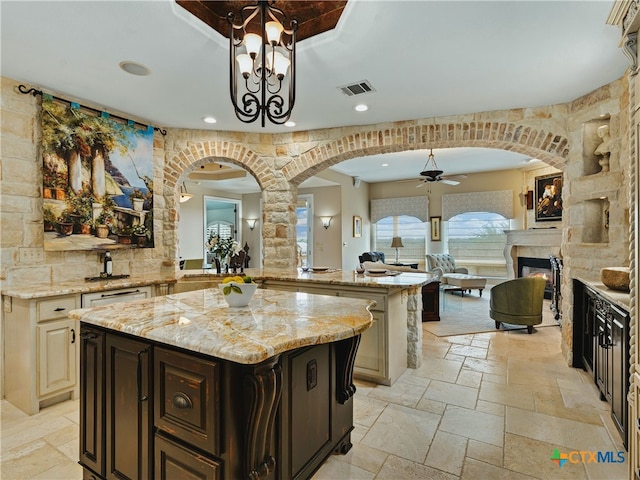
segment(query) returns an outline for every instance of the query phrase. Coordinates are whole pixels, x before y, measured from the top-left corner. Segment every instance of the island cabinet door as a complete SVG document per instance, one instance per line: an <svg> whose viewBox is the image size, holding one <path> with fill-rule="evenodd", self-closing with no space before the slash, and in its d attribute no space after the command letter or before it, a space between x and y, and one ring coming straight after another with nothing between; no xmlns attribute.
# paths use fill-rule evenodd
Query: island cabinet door
<svg viewBox="0 0 640 480"><path fill-rule="evenodd" d="M330 452L335 445L332 441L332 430L331 416L335 393L335 380L331 367L331 348L329 343L309 348L303 348L283 356L282 363L284 384L280 415L284 447L279 458L279 478L307 478Z"/></svg>
<svg viewBox="0 0 640 480"><path fill-rule="evenodd" d="M150 345L119 336L107 334L106 347L106 473L107 479L130 480L137 479L142 480L152 478L153 453L150 447L152 440L151 431L152 423L150 370L152 350Z"/></svg>
<svg viewBox="0 0 640 480"><path fill-rule="evenodd" d="M82 326L80 334L80 450L80 465L104 477L105 458L103 437L104 433L104 349L105 335L103 331Z"/></svg>

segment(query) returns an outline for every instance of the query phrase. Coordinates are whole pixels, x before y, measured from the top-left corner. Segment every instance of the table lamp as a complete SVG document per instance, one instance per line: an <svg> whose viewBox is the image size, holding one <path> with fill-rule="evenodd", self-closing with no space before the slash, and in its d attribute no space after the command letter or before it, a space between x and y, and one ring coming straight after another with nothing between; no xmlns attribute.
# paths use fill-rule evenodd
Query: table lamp
<svg viewBox="0 0 640 480"><path fill-rule="evenodd" d="M392 240L391 247L396 249L396 258L395 263L399 263L399 255L398 248L403 247L404 247L401 237L393 237Z"/></svg>

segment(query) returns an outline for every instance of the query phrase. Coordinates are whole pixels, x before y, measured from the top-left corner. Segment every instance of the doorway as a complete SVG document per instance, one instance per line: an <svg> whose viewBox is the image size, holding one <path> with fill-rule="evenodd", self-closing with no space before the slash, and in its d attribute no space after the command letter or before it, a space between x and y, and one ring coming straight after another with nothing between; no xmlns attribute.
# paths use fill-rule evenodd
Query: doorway
<svg viewBox="0 0 640 480"><path fill-rule="evenodd" d="M242 217L241 211L243 203L239 200L203 195L204 209L203 207L204 216L203 223L204 227L203 238L203 246L213 237L225 238L231 238L241 243L240 233L238 228L239 222ZM205 245L203 255L205 264L204 268L211 268L213 259Z"/></svg>
<svg viewBox="0 0 640 480"><path fill-rule="evenodd" d="M296 237L298 253L297 254L297 266L313 266L313 251L312 247L313 243L313 194L304 194L298 196L296 211L297 220L296 229Z"/></svg>

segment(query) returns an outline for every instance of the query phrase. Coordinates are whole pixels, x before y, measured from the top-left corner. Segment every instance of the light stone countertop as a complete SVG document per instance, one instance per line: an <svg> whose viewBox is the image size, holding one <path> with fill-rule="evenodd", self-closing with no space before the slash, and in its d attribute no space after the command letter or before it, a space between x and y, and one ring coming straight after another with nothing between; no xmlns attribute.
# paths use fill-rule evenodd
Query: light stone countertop
<svg viewBox="0 0 640 480"><path fill-rule="evenodd" d="M584 278L576 278L578 280L594 289L604 297L613 303L622 307L628 311L630 311L630 306L631 300L630 293L626 292L613 290L604 285L600 280L588 280Z"/></svg>
<svg viewBox="0 0 640 480"><path fill-rule="evenodd" d="M174 278L162 277L132 277L117 279L104 279L93 281L83 281L83 280L42 284L36 284L16 286L8 286L2 289L2 295L24 299L32 299L71 294L98 292L102 291L151 285L164 284L174 284L177 280Z"/></svg>
<svg viewBox="0 0 640 480"><path fill-rule="evenodd" d="M358 274L353 270L341 270L331 269L325 272L304 272L299 268L287 270L251 269L245 270L244 274L252 277L257 281L296 281L302 283L325 285L341 285L346 286L369 287L399 288L418 287L435 280L435 276L426 273L398 272L391 272L395 275L384 275ZM216 274L214 270L201 269L179 271L179 281L215 279L217 277L223 278L223 276Z"/></svg>
<svg viewBox="0 0 640 480"><path fill-rule="evenodd" d="M255 364L283 352L306 346L333 342L360 334L372 325L372 316L369 310L376 303L369 300L258 289L248 307L229 308L218 288L205 289L129 302L70 311L69 317L91 324L242 364Z"/></svg>

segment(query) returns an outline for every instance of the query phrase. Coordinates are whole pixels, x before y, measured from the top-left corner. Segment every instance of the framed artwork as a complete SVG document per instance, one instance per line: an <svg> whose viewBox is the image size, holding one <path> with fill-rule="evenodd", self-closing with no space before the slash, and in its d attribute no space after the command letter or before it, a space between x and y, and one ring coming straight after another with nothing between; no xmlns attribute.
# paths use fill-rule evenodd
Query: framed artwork
<svg viewBox="0 0 640 480"><path fill-rule="evenodd" d="M440 241L441 239L441 217L439 216L432 216L431 218L430 216L431 230L431 241Z"/></svg>
<svg viewBox="0 0 640 480"><path fill-rule="evenodd" d="M359 216L353 216L353 237L361 237L362 235L362 218Z"/></svg>
<svg viewBox="0 0 640 480"><path fill-rule="evenodd" d="M125 249L130 248L154 248L153 226L153 127L138 128L134 123L117 122L105 113L98 116L76 104L43 97L42 107L43 197L44 249L48 251Z"/></svg>
<svg viewBox="0 0 640 480"><path fill-rule="evenodd" d="M541 176L535 178L535 191L536 195L535 216L535 221L558 221L562 219L562 172Z"/></svg>

